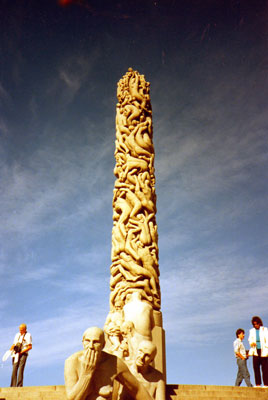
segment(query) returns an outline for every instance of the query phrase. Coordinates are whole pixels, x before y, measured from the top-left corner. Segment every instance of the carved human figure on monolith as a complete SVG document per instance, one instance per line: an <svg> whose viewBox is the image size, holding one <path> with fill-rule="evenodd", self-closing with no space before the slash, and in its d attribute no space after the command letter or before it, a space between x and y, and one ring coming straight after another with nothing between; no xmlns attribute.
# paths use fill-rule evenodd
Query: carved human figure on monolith
<svg viewBox="0 0 268 400"><path fill-rule="evenodd" d="M146 339L148 340L152 340L152 331L154 326L153 309L151 305L144 301L142 299L140 292L133 292L130 296L129 294L130 299L125 305L123 309L124 311L124 321L131 321L134 325L136 333L136 337L139 337L138 342Z"/></svg>
<svg viewBox="0 0 268 400"><path fill-rule="evenodd" d="M119 298L115 303L114 309L110 311L106 319L104 327L104 331L106 336L106 349L114 354L119 355L118 351L120 346L121 341L121 337L122 325L124 321L123 312L123 303Z"/></svg>

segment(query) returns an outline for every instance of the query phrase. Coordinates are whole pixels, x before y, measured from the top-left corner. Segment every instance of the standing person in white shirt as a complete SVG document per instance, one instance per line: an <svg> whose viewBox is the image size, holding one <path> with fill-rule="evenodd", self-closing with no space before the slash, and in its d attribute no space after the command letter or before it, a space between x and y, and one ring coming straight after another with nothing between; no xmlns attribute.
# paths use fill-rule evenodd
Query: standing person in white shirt
<svg viewBox="0 0 268 400"><path fill-rule="evenodd" d="M12 354L12 363L13 367L11 381L11 387L23 387L23 378L24 370L27 359L28 353L32 348L32 340L31 333L27 332L27 328L26 324L21 324L19 327L19 332L15 336L13 343L10 349L13 353Z"/></svg>
<svg viewBox="0 0 268 400"><path fill-rule="evenodd" d="M263 323L260 317L254 315L251 320L253 327L250 331L249 336L249 343L251 347L249 354L253 356L253 366L255 378L256 387L261 387L262 380L261 379L261 368L262 370L263 387L266 388L268 387L268 328L263 326Z"/></svg>
<svg viewBox="0 0 268 400"><path fill-rule="evenodd" d="M243 343L243 340L245 336L245 331L241 328L236 331L236 335L237 339L233 342L234 352L236 357L238 368L237 377L236 379L235 386L240 386L243 380L244 379L248 387L252 387L252 385L250 381L250 375L247 366L247 361L248 357Z"/></svg>

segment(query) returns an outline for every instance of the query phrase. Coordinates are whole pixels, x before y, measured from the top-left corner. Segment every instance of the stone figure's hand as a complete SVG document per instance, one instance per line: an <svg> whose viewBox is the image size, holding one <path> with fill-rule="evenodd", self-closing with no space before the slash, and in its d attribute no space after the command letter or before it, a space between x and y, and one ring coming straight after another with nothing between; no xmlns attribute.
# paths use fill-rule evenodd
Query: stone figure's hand
<svg viewBox="0 0 268 400"><path fill-rule="evenodd" d="M98 356L98 352L92 349L87 349L85 352L85 354L82 363L82 367L84 371L85 374L92 374L94 371L96 367Z"/></svg>
<svg viewBox="0 0 268 400"><path fill-rule="evenodd" d="M113 391L113 387L110 385L106 385L108 386L104 386L99 389L99 393L98 394L100 395L100 399L104 399L104 398L106 399L111 397ZM95 400L98 400L99 396L98 398Z"/></svg>
<svg viewBox="0 0 268 400"><path fill-rule="evenodd" d="M109 335L111 335L116 336L120 334L120 329L117 327L112 327L114 328L110 328L109 331Z"/></svg>

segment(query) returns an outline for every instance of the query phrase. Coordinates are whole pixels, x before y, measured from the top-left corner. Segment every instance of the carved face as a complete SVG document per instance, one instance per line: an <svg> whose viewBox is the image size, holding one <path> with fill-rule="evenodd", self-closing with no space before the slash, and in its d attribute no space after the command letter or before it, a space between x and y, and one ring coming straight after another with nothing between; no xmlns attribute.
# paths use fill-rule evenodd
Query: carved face
<svg viewBox="0 0 268 400"><path fill-rule="evenodd" d="M82 342L83 342L83 346L85 350L93 350L99 352L100 354L104 346L104 338L102 330L98 328L93 327L86 330L84 334Z"/></svg>
<svg viewBox="0 0 268 400"><path fill-rule="evenodd" d="M122 310L124 304L123 303L121 300L117 300L116 302L115 300L115 304L114 307L116 311Z"/></svg>
<svg viewBox="0 0 268 400"><path fill-rule="evenodd" d="M134 330L134 326L133 322L129 321L127 321L122 324L121 331L123 336L126 336Z"/></svg>
<svg viewBox="0 0 268 400"><path fill-rule="evenodd" d="M154 344L152 342L148 341L142 341L139 346L136 358L136 363L137 367L145 367L149 365L154 358L156 353L156 348Z"/></svg>

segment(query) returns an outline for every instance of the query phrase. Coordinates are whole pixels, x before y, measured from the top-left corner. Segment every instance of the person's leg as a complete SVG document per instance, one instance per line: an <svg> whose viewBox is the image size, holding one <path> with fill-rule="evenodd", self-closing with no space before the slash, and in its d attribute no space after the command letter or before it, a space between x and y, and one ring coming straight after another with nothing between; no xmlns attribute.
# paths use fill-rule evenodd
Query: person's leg
<svg viewBox="0 0 268 400"><path fill-rule="evenodd" d="M242 366L242 362L243 360L239 358L237 358L237 362L238 368L237 377L235 382L235 386L240 386L242 382L243 378Z"/></svg>
<svg viewBox="0 0 268 400"><path fill-rule="evenodd" d="M266 386L268 386L268 358L266 357L261 357L261 361L262 371L263 384Z"/></svg>
<svg viewBox="0 0 268 400"><path fill-rule="evenodd" d="M243 371L243 377L245 380L246 384L248 387L252 387L251 381L250 380L250 376L247 365L247 361L245 360L243 360L244 364Z"/></svg>
<svg viewBox="0 0 268 400"><path fill-rule="evenodd" d="M257 356L253 356L253 366L255 378L255 383L258 387L259 386L261 385L261 381L260 366L260 361L261 357Z"/></svg>
<svg viewBox="0 0 268 400"><path fill-rule="evenodd" d="M17 385L17 374L19 363L14 363L14 358L12 358L12 371L11 382L10 387L16 387Z"/></svg>
<svg viewBox="0 0 268 400"><path fill-rule="evenodd" d="M18 376L17 387L22 387L23 385L23 378L24 370L27 358L27 356L28 355L24 354L20 357L19 364L19 369Z"/></svg>

